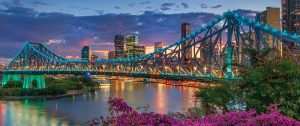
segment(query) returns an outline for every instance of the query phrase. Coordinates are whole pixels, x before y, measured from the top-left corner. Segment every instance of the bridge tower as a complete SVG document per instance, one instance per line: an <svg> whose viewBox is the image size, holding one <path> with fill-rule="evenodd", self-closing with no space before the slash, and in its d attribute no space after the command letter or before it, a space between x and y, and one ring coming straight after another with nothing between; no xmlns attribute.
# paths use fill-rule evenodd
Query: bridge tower
<svg viewBox="0 0 300 126"><path fill-rule="evenodd" d="M37 88L41 89L44 88L45 88L45 79L44 75L24 75L23 86L21 87L25 88L29 88L32 87L32 83L35 79L37 82ZM21 81L22 81L21 76L21 74L3 74L2 82L2 86L6 85L10 80Z"/></svg>
<svg viewBox="0 0 300 126"><path fill-rule="evenodd" d="M3 86L9 82L10 80L21 81L21 75L19 74L3 74L2 80L2 84Z"/></svg>
<svg viewBox="0 0 300 126"><path fill-rule="evenodd" d="M227 73L225 73L227 78L232 78L232 52L233 54L232 39L233 32L234 22L233 13L229 12L227 16L228 23L227 34L227 53L226 64L226 68L225 72Z"/></svg>
<svg viewBox="0 0 300 126"><path fill-rule="evenodd" d="M23 89L24 88L28 88L32 87L32 84L35 79L37 82L37 88L40 89L45 88L45 79L44 75L24 75Z"/></svg>

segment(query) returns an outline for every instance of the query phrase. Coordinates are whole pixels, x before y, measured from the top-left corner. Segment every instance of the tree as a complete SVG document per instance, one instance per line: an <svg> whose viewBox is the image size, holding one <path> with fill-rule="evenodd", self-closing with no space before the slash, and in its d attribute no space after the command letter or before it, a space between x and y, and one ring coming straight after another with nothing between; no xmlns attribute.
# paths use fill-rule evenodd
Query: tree
<svg viewBox="0 0 300 126"><path fill-rule="evenodd" d="M196 97L203 100L204 107L209 107L212 111L211 107L218 106L226 111L225 107L228 100L233 99L232 96L238 96L237 98L241 99L247 103L247 109L255 109L259 112L267 112L267 107L271 104L278 104L280 110L284 114L294 118L300 119L300 68L294 63L290 61L284 60L277 56L276 50L272 49L268 49L260 52L253 50L248 50L245 52L250 60L251 65L241 67L241 77L244 79L237 84L233 85L234 88L228 88L230 84L223 86L215 88L210 88L202 90L196 93Z"/></svg>
<svg viewBox="0 0 300 126"><path fill-rule="evenodd" d="M200 98L204 110L206 114L214 113L218 113L217 110L217 109L221 109L223 112L228 110L227 109L226 106L228 102L234 98L235 93L234 87L224 84L225 85L209 88L196 92L195 96L199 98Z"/></svg>
<svg viewBox="0 0 300 126"><path fill-rule="evenodd" d="M243 80L243 89L246 93L246 99L248 109L255 108L259 112L266 112L268 106L273 103L278 104L281 111L285 114L292 117L300 119L300 78L300 69L296 64L289 61L280 60L275 62L266 64L249 70L243 75L244 82Z"/></svg>
<svg viewBox="0 0 300 126"><path fill-rule="evenodd" d="M24 82L20 81L11 80L2 87L7 88L18 88L22 87L23 83Z"/></svg>

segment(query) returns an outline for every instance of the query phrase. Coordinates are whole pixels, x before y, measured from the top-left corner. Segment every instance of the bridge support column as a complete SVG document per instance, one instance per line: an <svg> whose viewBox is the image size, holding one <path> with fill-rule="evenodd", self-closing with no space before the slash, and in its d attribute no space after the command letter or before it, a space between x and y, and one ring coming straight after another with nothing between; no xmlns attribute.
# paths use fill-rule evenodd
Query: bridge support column
<svg viewBox="0 0 300 126"><path fill-rule="evenodd" d="M28 88L32 87L32 83L35 79L37 82L37 88L41 89L44 88L45 88L45 79L44 75L24 75L23 89L24 88Z"/></svg>
<svg viewBox="0 0 300 126"><path fill-rule="evenodd" d="M233 50L232 43L233 27L233 21L230 17L228 20L228 25L227 32L228 30L227 37L227 51L226 66L227 64L226 71L226 78L230 78L234 77L232 75L232 56Z"/></svg>
<svg viewBox="0 0 300 126"><path fill-rule="evenodd" d="M21 75L19 74L3 74L2 77L2 85L4 85L8 83L11 79L17 81L21 81Z"/></svg>

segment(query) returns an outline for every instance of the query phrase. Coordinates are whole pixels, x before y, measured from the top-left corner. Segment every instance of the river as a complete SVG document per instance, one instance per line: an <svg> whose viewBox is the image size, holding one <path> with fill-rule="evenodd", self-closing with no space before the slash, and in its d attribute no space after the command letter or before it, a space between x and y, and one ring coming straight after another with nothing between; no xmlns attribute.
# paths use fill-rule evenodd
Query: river
<svg viewBox="0 0 300 126"><path fill-rule="evenodd" d="M11 101L0 101L0 126L44 126L85 125L87 120L104 115L104 116L108 115L108 106L107 101L110 96L122 98L131 106L136 107L150 105L149 110L160 113L177 112L181 112L194 105L194 100L193 96L195 91L199 89L188 87L178 87L155 83L141 82L135 81L138 79L130 78L126 78L110 80L100 77L100 80L103 86L99 86L100 88L94 92L73 96L54 99L38 99L32 100L28 99Z"/></svg>

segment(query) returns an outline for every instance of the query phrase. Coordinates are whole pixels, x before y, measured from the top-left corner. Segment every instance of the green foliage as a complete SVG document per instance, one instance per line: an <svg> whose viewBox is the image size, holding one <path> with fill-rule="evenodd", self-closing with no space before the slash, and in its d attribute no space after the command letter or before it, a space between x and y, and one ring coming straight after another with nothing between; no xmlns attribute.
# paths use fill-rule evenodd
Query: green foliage
<svg viewBox="0 0 300 126"><path fill-rule="evenodd" d="M48 96L49 95L59 95L67 93L66 92L66 91L62 85L58 84L52 84L52 85L46 88Z"/></svg>
<svg viewBox="0 0 300 126"><path fill-rule="evenodd" d="M229 101L235 98L236 94L236 91L233 86L227 85L224 85L216 87L210 88L209 88L196 92L195 96L201 99L201 101L205 111L205 113L209 114L210 113L217 113L217 108L224 110L222 111L227 111L226 106Z"/></svg>
<svg viewBox="0 0 300 126"><path fill-rule="evenodd" d="M188 115L192 118L199 118L204 116L205 115L205 111L201 108L197 107L191 107L193 108L189 108L187 111L187 115Z"/></svg>
<svg viewBox="0 0 300 126"><path fill-rule="evenodd" d="M247 109L255 109L259 112L266 112L270 104L278 104L280 111L284 114L294 118L300 119L300 68L294 63L290 61L283 60L277 57L276 51L272 49L268 49L261 52L257 52L254 50L246 50L246 52L251 61L251 65L241 67L241 76L244 79L236 85L229 84L218 87L205 89L200 91L196 93L196 97L202 100L203 106L206 110L206 113L215 113L216 107L221 108L226 111L226 104L232 99L241 99L247 103Z"/></svg>
<svg viewBox="0 0 300 126"><path fill-rule="evenodd" d="M81 82L82 80L82 83L86 86L91 87L95 87L97 84L97 82L93 81L92 78L91 78L87 76L83 76Z"/></svg>
<svg viewBox="0 0 300 126"><path fill-rule="evenodd" d="M63 89L58 87L60 86L56 87L48 87L44 89L36 89L32 88L28 89L20 88L0 88L0 96L4 97L5 96L46 96L50 95L52 96L65 94L65 90L61 90Z"/></svg>
<svg viewBox="0 0 300 126"><path fill-rule="evenodd" d="M23 83L24 82L20 81L11 80L2 87L7 88L18 88L22 87Z"/></svg>
<svg viewBox="0 0 300 126"><path fill-rule="evenodd" d="M28 89L24 89L22 88L23 82L21 81L16 81L12 80L7 83L4 87L5 88L0 88L0 96L37 96L48 95L52 95L52 96L65 94L67 90L79 90L85 88L95 91L94 87L95 87L97 83L92 80L92 79L88 77L84 77L78 76L80 77L75 76L71 76L71 77L64 79L56 79L51 77L47 77L45 78L46 84L46 88L44 89L36 89L37 83L36 81L33 81L33 88Z"/></svg>
<svg viewBox="0 0 300 126"><path fill-rule="evenodd" d="M300 119L300 69L293 63L288 61L284 61L280 60L280 61L275 62L261 66L259 66L253 69L248 70L244 76L243 74L244 82L243 87L246 93L246 99L248 109L255 108L259 112L266 112L267 108L270 104L274 103L278 104L281 111L285 114L292 117Z"/></svg>

